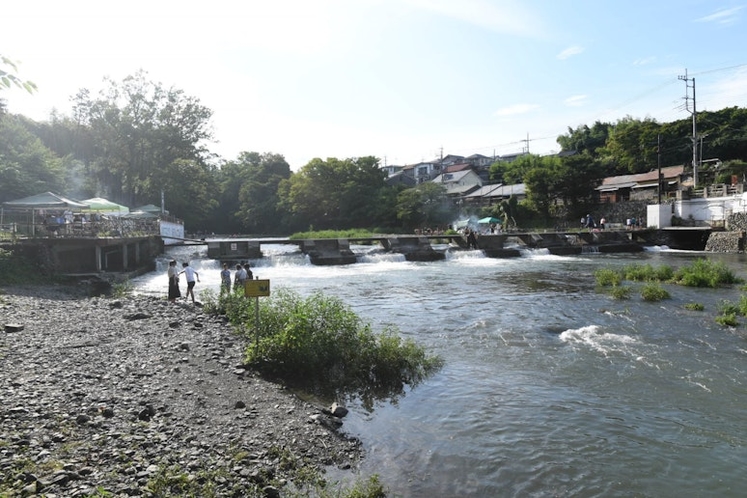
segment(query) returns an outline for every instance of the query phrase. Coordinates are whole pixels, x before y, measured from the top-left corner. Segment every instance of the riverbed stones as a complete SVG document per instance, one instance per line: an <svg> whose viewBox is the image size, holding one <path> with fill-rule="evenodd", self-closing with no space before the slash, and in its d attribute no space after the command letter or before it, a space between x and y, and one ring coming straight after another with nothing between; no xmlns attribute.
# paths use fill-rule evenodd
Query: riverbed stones
<svg viewBox="0 0 747 498"><path fill-rule="evenodd" d="M706 244L705 251L709 252L728 253L736 253L744 250L744 232L740 231L726 231L724 232L712 232L709 236Z"/></svg>
<svg viewBox="0 0 747 498"><path fill-rule="evenodd" d="M322 471L329 465L344 469L356 469L362 452L360 442L345 435L338 422L328 421L321 408L299 399L281 386L264 380L242 365L244 342L223 318L205 315L202 308L155 297L139 296L118 299L84 298L67 288L7 288L0 298L0 323L26 325L22 330L0 335L0 467L0 495L93 496L153 496L149 486L177 477L189 480L210 478L215 496L277 496L293 476L292 469L305 465ZM323 415L324 421L310 419L314 415Z"/></svg>

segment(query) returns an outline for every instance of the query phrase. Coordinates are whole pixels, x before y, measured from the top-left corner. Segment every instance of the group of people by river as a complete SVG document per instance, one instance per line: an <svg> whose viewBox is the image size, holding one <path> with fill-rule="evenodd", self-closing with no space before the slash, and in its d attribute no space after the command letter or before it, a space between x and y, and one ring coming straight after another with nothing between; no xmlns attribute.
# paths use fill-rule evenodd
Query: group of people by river
<svg viewBox="0 0 747 498"><path fill-rule="evenodd" d="M188 262L183 262L181 272L177 268L177 261L172 259L169 263L167 274L169 282L168 285L168 300L173 303L182 297L180 286L180 276L184 273L187 284L187 289L185 299L191 299L192 303L195 304L194 286L200 281L199 274ZM221 294L226 293L230 293L232 288L243 288L245 283L253 278L253 272L251 271L249 263L237 264L234 274L232 275L227 263L223 263L221 273Z"/></svg>
<svg viewBox="0 0 747 498"><path fill-rule="evenodd" d="M177 268L177 264L176 260L170 260L167 274L169 279L168 290L168 298L170 302L175 303L177 299L182 297L179 283L180 275L185 274L187 285L187 289L185 299L189 299L191 296L192 303L195 304L194 288L197 282L199 282L199 273L192 268L188 262L183 262L181 272Z"/></svg>
<svg viewBox="0 0 747 498"><path fill-rule="evenodd" d="M223 263L223 267L221 271L221 293L231 293L232 281L234 289L245 286L246 281L251 280L253 276L249 263L239 264L236 265L236 269L232 278L231 272L228 267L228 263Z"/></svg>

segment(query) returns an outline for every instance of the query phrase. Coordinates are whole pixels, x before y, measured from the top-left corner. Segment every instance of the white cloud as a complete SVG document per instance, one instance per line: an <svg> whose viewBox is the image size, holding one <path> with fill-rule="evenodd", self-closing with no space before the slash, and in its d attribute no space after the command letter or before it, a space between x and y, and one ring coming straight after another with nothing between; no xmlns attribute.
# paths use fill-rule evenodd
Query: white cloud
<svg viewBox="0 0 747 498"><path fill-rule="evenodd" d="M703 17L695 20L698 22L714 22L720 24L733 24L737 19L737 13L745 7L742 6L719 10L712 14Z"/></svg>
<svg viewBox="0 0 747 498"><path fill-rule="evenodd" d="M565 105L571 107L576 107L584 105L588 99L588 95L576 95L568 98L564 100Z"/></svg>
<svg viewBox="0 0 747 498"><path fill-rule="evenodd" d="M633 65L638 66L648 65L656 62L657 61L657 57L653 56L648 56L650 57L640 58L633 61Z"/></svg>
<svg viewBox="0 0 747 498"><path fill-rule="evenodd" d="M699 107L715 110L722 109L727 107L738 106L743 107L747 105L747 68L742 68L726 77L720 79L709 85L703 85L702 90L702 96Z"/></svg>
<svg viewBox="0 0 747 498"><path fill-rule="evenodd" d="M572 46L565 49L559 53L556 57L557 59L562 60L568 59L570 57L580 54L584 52L584 48L579 46Z"/></svg>
<svg viewBox="0 0 747 498"><path fill-rule="evenodd" d="M499 109L494 112L494 116L503 117L525 114L540 108L540 106L536 104L515 104L510 106Z"/></svg>

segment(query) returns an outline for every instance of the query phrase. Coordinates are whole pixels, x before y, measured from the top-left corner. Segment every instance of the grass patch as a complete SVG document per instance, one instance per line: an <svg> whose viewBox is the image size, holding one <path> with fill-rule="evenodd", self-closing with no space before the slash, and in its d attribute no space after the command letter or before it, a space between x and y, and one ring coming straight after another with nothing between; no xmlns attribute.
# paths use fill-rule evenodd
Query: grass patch
<svg viewBox="0 0 747 498"><path fill-rule="evenodd" d="M686 303L684 306L685 309L692 311L702 311L705 309L703 304L699 303L691 302L693 303Z"/></svg>
<svg viewBox="0 0 747 498"><path fill-rule="evenodd" d="M614 299L619 300L626 300L630 298L632 291L631 287L625 286L615 286L610 289L610 294Z"/></svg>
<svg viewBox="0 0 747 498"><path fill-rule="evenodd" d="M666 265L663 265L656 267L649 264L633 264L625 266L622 272L625 279L628 280L640 282L665 282L671 280L674 275L674 270L670 267Z"/></svg>
<svg viewBox="0 0 747 498"><path fill-rule="evenodd" d="M413 341L401 338L398 330L391 326L377 334L339 299L317 293L305 298L290 290L281 289L271 296L260 301L259 316L259 329L255 327L255 300L247 299L236 293L216 297L203 294L205 311L223 314L245 334L251 344L245 351L245 361L266 377L278 379L311 393L332 398L359 397L368 409L376 399L395 398L404 393L404 385L414 386L441 367L444 361L439 357L427 355L424 349Z"/></svg>
<svg viewBox="0 0 747 498"><path fill-rule="evenodd" d="M344 239L355 238L367 238L375 236L377 235L368 230L360 229L348 229L346 230L324 230L316 231L298 232L291 235L289 239L294 240L317 239L336 239L340 238Z"/></svg>
<svg viewBox="0 0 747 498"><path fill-rule="evenodd" d="M722 262L716 262L706 259L698 259L690 265L681 268L676 271L673 278L674 282L680 285L692 287L703 287L716 288L720 286L734 284L744 282L739 278Z"/></svg>
<svg viewBox="0 0 747 498"><path fill-rule="evenodd" d="M666 299L670 298L670 293L659 284L654 282L650 282L645 284L641 290L641 296L645 301L652 302L657 302Z"/></svg>
<svg viewBox="0 0 747 498"><path fill-rule="evenodd" d="M610 268L598 268L594 273L595 278L598 285L604 287L614 287L620 285L623 279L623 275L620 271Z"/></svg>
<svg viewBox="0 0 747 498"><path fill-rule="evenodd" d="M740 324L735 313L729 313L728 314L724 314L716 316L715 320L719 325L731 327L736 327Z"/></svg>

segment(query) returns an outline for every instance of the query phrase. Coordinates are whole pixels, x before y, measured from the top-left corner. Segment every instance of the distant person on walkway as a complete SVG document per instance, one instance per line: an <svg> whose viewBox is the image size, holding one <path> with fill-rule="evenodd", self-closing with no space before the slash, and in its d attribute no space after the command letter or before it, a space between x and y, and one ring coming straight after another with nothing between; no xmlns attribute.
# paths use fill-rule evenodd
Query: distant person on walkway
<svg viewBox="0 0 747 498"><path fill-rule="evenodd" d="M247 280L252 280L253 278L253 273L250 268L250 264L248 262L243 265L243 266L245 273L246 271L247 276Z"/></svg>
<svg viewBox="0 0 747 498"><path fill-rule="evenodd" d="M174 303L176 299L181 297L179 286L179 273L176 266L176 260L169 261L168 274L169 281L168 288L168 300L173 303Z"/></svg>
<svg viewBox="0 0 747 498"><path fill-rule="evenodd" d="M601 217L599 225L601 230L604 231L606 222L606 219L603 217Z"/></svg>
<svg viewBox="0 0 747 498"><path fill-rule="evenodd" d="M465 229L466 234L468 249L478 249L477 238L475 232L475 230L468 228Z"/></svg>
<svg viewBox="0 0 747 498"><path fill-rule="evenodd" d="M184 273L186 277L187 283L187 292L186 297L189 298L191 297L192 303L195 304L194 288L197 282L199 282L199 274L190 266L188 262L183 262L183 269L180 273Z"/></svg>
<svg viewBox="0 0 747 498"><path fill-rule="evenodd" d="M234 276L234 290L239 287L243 288L248 276L246 270L243 269L242 265L237 264L236 269Z"/></svg>
<svg viewBox="0 0 747 498"><path fill-rule="evenodd" d="M231 290L231 273L226 263L224 263L222 271L220 272L221 278L221 294L225 293L230 294Z"/></svg>
<svg viewBox="0 0 747 498"><path fill-rule="evenodd" d="M593 217L589 214L587 214L586 219L586 228L587 228L591 231L594 227L595 229L595 223Z"/></svg>

